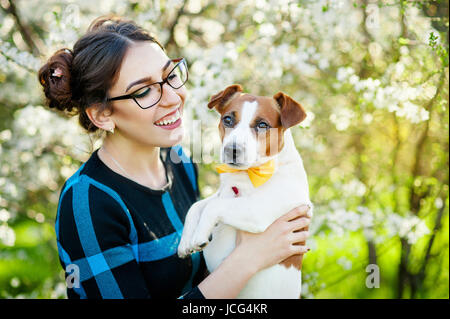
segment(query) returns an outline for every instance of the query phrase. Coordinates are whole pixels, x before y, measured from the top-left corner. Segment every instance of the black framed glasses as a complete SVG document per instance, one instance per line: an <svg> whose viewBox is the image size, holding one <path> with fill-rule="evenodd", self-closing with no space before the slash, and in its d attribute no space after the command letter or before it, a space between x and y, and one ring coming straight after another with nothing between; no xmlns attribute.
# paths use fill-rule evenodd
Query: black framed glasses
<svg viewBox="0 0 450 319"><path fill-rule="evenodd" d="M115 97L111 98L107 98L107 101L111 101L127 99L133 99L142 109L146 109L151 107L157 104L160 100L162 96L163 92L163 85L166 83L174 89L179 89L187 82L188 78L188 72L186 60L182 58L170 60L175 63L176 63L175 67L171 70L167 77L161 81L146 85L136 90L129 94Z"/></svg>

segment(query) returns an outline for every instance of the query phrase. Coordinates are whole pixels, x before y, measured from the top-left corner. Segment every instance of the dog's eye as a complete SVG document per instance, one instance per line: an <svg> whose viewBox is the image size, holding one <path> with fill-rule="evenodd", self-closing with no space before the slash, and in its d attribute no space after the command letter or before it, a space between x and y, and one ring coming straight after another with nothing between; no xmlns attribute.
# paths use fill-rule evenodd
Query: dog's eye
<svg viewBox="0 0 450 319"><path fill-rule="evenodd" d="M262 121L258 123L256 127L258 129L265 130L263 129L268 129L269 127L270 126L266 123Z"/></svg>
<svg viewBox="0 0 450 319"><path fill-rule="evenodd" d="M230 127L234 126L233 125L233 121L234 122L232 117L230 116L224 116L222 120L225 126Z"/></svg>

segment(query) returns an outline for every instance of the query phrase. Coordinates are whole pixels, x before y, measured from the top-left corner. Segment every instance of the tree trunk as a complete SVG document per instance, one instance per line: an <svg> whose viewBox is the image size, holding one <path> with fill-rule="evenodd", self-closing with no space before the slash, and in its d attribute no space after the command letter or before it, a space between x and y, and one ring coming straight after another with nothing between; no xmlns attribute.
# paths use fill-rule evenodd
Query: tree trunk
<svg viewBox="0 0 450 319"><path fill-rule="evenodd" d="M397 294L396 298L399 299L403 298L405 285L406 286L407 286L409 282L409 273L407 268L410 250L411 246L410 246L405 238L401 238L401 255L398 274L398 279Z"/></svg>

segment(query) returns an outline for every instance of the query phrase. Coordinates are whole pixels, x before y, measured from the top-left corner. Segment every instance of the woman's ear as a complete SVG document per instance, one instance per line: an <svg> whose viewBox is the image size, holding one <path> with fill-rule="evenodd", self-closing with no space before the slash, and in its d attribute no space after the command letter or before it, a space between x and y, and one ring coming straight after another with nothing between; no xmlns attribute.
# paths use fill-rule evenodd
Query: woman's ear
<svg viewBox="0 0 450 319"><path fill-rule="evenodd" d="M243 90L241 85L237 84L234 84L229 86L222 91L214 95L210 98L210 102L208 104L208 108L210 109L216 106L216 110L220 113L222 108L226 103L226 102L230 100L236 92L242 92Z"/></svg>
<svg viewBox="0 0 450 319"><path fill-rule="evenodd" d="M291 127L300 123L306 118L306 113L303 107L297 102L287 95L282 92L277 92L273 97L276 101L280 107L281 118L281 122L284 127L287 128Z"/></svg>
<svg viewBox="0 0 450 319"><path fill-rule="evenodd" d="M85 111L90 120L94 125L100 129L106 130L108 131L115 128L115 124L112 120L111 118L111 114L112 114L110 110L101 110L101 106L95 104L90 106Z"/></svg>

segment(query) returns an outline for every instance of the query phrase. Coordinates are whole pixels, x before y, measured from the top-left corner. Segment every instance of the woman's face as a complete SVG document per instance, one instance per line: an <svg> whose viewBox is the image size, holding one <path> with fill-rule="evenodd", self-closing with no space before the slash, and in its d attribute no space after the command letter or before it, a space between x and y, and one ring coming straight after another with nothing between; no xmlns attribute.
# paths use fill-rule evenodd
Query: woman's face
<svg viewBox="0 0 450 319"><path fill-rule="evenodd" d="M117 133L134 142L148 146L169 147L180 143L183 136L183 130L181 117L187 92L185 86L175 89L165 83L160 101L155 105L149 108L143 109L132 99L119 100L113 101L113 112L111 119L115 125ZM167 77L176 64L170 60L161 48L155 43L147 41L134 43L127 51L120 69L118 79L109 92L108 97L114 97L129 94L149 84L161 81ZM146 77L151 77L151 79L141 83L132 85L132 83ZM163 124L174 120L179 116L180 120L168 125ZM145 94L146 88L137 93ZM141 105L146 108L149 105ZM145 101L146 97L141 99Z"/></svg>

